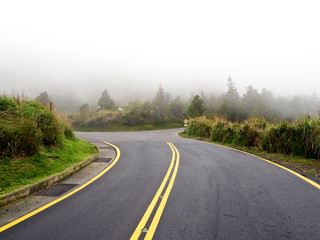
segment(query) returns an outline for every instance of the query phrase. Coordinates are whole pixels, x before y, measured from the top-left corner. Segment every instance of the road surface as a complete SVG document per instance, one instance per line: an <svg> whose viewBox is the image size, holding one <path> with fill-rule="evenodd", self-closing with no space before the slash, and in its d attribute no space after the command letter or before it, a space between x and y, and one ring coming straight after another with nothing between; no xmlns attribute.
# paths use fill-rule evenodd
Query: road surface
<svg viewBox="0 0 320 240"><path fill-rule="evenodd" d="M60 239L133 239L133 235L153 199L159 198L143 229L139 230L139 239L145 239L158 209L166 192L161 192L161 196L155 197L156 193L167 174L170 166L173 168L163 191L167 191L171 181L172 185L152 239L190 239L194 240L211 239L320 239L320 190L293 174L269 163L249 155L200 141L182 138L176 135L179 130L163 130L159 131L119 133L77 133L79 137L90 140L111 142L121 150L121 157L111 170L90 185L75 194L28 219L0 233L0 239L24 240L29 239ZM176 178L173 172L176 168Z"/></svg>

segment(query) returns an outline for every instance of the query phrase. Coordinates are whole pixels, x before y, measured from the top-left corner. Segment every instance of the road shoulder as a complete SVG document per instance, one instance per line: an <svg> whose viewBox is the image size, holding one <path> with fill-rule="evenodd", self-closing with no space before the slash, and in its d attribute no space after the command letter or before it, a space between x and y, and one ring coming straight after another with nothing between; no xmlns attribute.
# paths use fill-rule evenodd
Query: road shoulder
<svg viewBox="0 0 320 240"><path fill-rule="evenodd" d="M54 188L56 185L75 186L67 191L60 194L59 193L54 196L42 195L40 189L35 193L24 198L22 198L5 206L1 207L0 212L0 228L11 222L24 216L38 209L43 207L48 204L59 199L85 184L94 178L106 169L115 159L117 157L116 150L112 147L102 142L96 142L90 141L94 144L99 148L99 155L90 157L94 159L83 161L87 163L80 170L75 172L70 176L64 179L60 179L54 183ZM52 187L42 190L44 191Z"/></svg>

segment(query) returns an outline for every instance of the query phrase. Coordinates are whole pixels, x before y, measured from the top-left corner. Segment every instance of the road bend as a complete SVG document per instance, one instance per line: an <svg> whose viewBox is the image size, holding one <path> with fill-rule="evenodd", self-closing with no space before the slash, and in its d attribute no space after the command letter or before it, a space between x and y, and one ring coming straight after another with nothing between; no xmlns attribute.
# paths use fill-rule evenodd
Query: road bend
<svg viewBox="0 0 320 240"><path fill-rule="evenodd" d="M78 137L92 141L110 142L120 149L121 156L117 163L110 170L88 186L73 195L0 233L0 239L116 239L175 239L247 239L320 239L320 190L306 181L287 171L253 156L219 146L177 136L178 130L163 130L161 131L110 133L77 133Z"/></svg>

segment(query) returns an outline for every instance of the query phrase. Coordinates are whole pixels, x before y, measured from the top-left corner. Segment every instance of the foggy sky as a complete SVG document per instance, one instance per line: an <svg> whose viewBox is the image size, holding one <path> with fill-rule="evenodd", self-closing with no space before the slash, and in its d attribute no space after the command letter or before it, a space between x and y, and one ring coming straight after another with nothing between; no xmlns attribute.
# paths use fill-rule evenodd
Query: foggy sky
<svg viewBox="0 0 320 240"><path fill-rule="evenodd" d="M149 1L66 1L18 1L12 0L0 2L0 93L23 92L33 97L45 90L51 94L100 95L105 87L115 100L125 97L134 100L135 95L145 99L154 96L160 83L168 91L178 95L197 93L203 90L208 93L226 91L228 75L232 78L241 94L245 91L245 86L252 85L259 90L266 88L278 94L320 94L320 64L319 1L304 0L298 1L292 0L192 1Z"/></svg>

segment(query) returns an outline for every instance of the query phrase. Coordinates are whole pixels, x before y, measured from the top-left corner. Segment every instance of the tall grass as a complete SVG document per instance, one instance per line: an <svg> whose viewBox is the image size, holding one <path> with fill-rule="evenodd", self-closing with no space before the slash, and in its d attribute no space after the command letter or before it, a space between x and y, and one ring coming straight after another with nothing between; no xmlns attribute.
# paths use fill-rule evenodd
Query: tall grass
<svg viewBox="0 0 320 240"><path fill-rule="evenodd" d="M24 116L16 117L9 116L6 118L0 118L0 158L2 158L1 156L33 155L39 151L42 139L42 135L41 131L37 128L36 123L31 119L23 117Z"/></svg>
<svg viewBox="0 0 320 240"><path fill-rule="evenodd" d="M124 116L124 112L116 110L100 110L102 111L92 112L84 112L71 114L70 113L69 118L72 123L73 127L101 127L115 124L122 123L123 121Z"/></svg>
<svg viewBox="0 0 320 240"><path fill-rule="evenodd" d="M63 134L67 139L72 140L76 139L74 134L73 129L71 124L66 116L58 113L55 113L56 117L58 120L60 125L63 132Z"/></svg>
<svg viewBox="0 0 320 240"><path fill-rule="evenodd" d="M49 109L36 100L30 100L23 96L18 95L14 96L4 96L0 96L0 158L8 156L8 157L17 156L31 156L38 152L41 146L54 147L60 146L63 138L74 139L74 137L71 125L62 117L53 111L52 103L50 109Z"/></svg>
<svg viewBox="0 0 320 240"><path fill-rule="evenodd" d="M261 118L251 118L241 123L232 123L223 118L215 116L209 119L202 117L191 119L188 127L186 131L188 135L206 138L216 142L232 144L247 147L255 147L269 152L276 153L288 154L310 158L315 158L320 159L320 118L315 119L308 116L302 118L295 122L282 121L276 124L269 123L265 120Z"/></svg>

